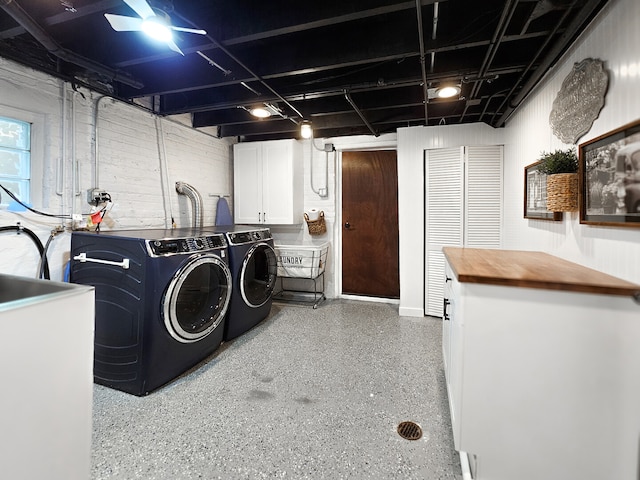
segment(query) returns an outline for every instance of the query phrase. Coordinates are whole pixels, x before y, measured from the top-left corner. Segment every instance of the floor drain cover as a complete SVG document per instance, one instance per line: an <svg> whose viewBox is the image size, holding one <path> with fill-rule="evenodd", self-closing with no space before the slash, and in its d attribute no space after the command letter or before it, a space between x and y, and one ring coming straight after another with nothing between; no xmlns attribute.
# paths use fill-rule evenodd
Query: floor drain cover
<svg viewBox="0 0 640 480"><path fill-rule="evenodd" d="M409 440L419 440L422 436L422 429L417 423L409 421L405 421L400 423L397 428L398 434L402 437Z"/></svg>

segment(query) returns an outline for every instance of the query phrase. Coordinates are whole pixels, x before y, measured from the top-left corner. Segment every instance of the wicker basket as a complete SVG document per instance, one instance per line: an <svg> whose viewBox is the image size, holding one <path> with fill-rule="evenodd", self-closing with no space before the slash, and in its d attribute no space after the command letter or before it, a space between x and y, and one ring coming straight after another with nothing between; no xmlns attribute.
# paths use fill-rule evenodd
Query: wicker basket
<svg viewBox="0 0 640 480"><path fill-rule="evenodd" d="M319 211L319 216L317 220L310 220L308 215L304 212L304 217L307 224L309 233L312 235L320 235L326 233L326 225L323 211Z"/></svg>
<svg viewBox="0 0 640 480"><path fill-rule="evenodd" d="M563 173L561 174L555 174L547 176L547 210L554 212L569 212L578 211L578 173Z"/></svg>

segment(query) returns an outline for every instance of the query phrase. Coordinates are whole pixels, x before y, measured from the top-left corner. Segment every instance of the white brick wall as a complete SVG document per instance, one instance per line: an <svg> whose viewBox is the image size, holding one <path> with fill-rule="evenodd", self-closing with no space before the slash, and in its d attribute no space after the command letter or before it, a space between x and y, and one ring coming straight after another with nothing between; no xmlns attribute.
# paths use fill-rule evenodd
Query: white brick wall
<svg viewBox="0 0 640 480"><path fill-rule="evenodd" d="M102 229L120 229L170 226L172 215L178 227L191 226L191 201L175 192L175 183L182 180L200 191L204 205L204 224L214 224L217 195L232 195L231 145L229 141L219 139L208 133L190 128L183 123L158 118L145 110L108 98L97 101L101 96L82 87L75 93L69 84L4 59L0 58L0 115L10 116L18 110L42 118L43 146L42 164L42 201L33 206L54 214L88 213L90 208L86 200L86 190L97 186L111 194L114 204L103 225ZM24 235L2 232L0 236L0 272L35 278L38 266L38 254L34 244ZM40 216L28 212L16 213L0 210L0 226L21 224L34 231L45 245L53 227L64 221ZM62 280L69 253L70 234L66 232L53 238L48 255L52 280ZM99 110L97 125L98 154L97 171L94 156L94 124L96 104ZM77 172L77 186L72 185L74 167Z"/></svg>

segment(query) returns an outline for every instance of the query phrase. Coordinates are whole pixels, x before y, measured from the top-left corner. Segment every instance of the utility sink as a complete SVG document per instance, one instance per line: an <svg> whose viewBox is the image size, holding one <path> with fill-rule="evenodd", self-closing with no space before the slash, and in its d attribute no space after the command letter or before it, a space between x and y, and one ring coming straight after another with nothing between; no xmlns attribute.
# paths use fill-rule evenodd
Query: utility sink
<svg viewBox="0 0 640 480"><path fill-rule="evenodd" d="M0 275L0 311L4 311L26 305L32 303L45 301L62 296L75 295L79 293L78 289L85 290L86 287L77 285L43 280L31 279L23 277L6 275Z"/></svg>
<svg viewBox="0 0 640 480"><path fill-rule="evenodd" d="M2 381L2 392L0 396L0 431L2 478L12 478L62 480L89 478L92 422L94 326L94 287L20 277L0 274L0 377Z"/></svg>

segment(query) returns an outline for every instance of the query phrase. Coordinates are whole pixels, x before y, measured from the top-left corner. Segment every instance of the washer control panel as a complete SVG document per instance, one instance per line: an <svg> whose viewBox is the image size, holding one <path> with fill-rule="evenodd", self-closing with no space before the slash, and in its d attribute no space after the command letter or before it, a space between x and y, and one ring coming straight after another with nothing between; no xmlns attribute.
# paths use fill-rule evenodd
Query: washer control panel
<svg viewBox="0 0 640 480"><path fill-rule="evenodd" d="M227 234L230 245L236 245L250 243L254 243L260 241L267 240L272 238L271 233L269 229L260 229L262 230L257 230L242 232L230 232Z"/></svg>
<svg viewBox="0 0 640 480"><path fill-rule="evenodd" d="M152 240L147 240L147 248L151 256L161 256L190 253L209 250L226 247L227 244L223 234L215 234L200 237L178 238L168 238Z"/></svg>

